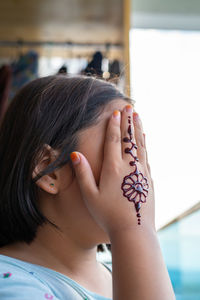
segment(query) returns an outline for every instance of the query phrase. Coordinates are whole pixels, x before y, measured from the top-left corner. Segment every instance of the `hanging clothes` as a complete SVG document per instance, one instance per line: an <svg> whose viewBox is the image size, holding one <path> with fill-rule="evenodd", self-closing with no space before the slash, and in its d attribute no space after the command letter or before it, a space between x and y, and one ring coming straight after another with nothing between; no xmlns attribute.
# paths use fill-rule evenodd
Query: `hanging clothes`
<svg viewBox="0 0 200 300"><path fill-rule="evenodd" d="M111 82L116 84L117 86L119 83L120 75L121 73L120 68L120 64L119 60L115 59L115 60L109 63L109 67L110 79Z"/></svg>
<svg viewBox="0 0 200 300"><path fill-rule="evenodd" d="M114 61L109 64L109 71L111 78L118 76L120 76L120 63L116 58Z"/></svg>
<svg viewBox="0 0 200 300"><path fill-rule="evenodd" d="M60 75L58 74L65 75L69 72L68 71L67 66L65 65L64 65L59 69L57 74Z"/></svg>
<svg viewBox="0 0 200 300"><path fill-rule="evenodd" d="M10 90L11 80L11 74L12 74L10 66L6 65L0 68L0 124L2 120L6 111L8 104L8 99Z"/></svg>
<svg viewBox="0 0 200 300"><path fill-rule="evenodd" d="M101 52L97 51L93 56L93 58L86 68L83 72L84 74L88 75L92 74L90 75L99 75L97 76L102 77L103 72L102 71L102 64L103 56Z"/></svg>
<svg viewBox="0 0 200 300"><path fill-rule="evenodd" d="M26 54L20 56L17 62L16 62L11 65L12 73L12 83L11 88L10 99L12 99L18 90L25 84L32 80L37 78L38 76L38 54L34 51L30 51Z"/></svg>

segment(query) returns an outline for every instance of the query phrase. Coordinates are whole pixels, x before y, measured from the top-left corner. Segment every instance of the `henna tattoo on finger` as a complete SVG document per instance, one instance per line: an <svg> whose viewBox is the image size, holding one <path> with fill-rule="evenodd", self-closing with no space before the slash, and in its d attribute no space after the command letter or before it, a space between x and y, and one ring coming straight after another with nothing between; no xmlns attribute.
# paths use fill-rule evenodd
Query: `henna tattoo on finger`
<svg viewBox="0 0 200 300"><path fill-rule="evenodd" d="M138 170L138 165L135 163L139 161L137 157L133 153L133 149L137 149L137 145L133 142L133 134L131 128L131 118L129 115L128 120L128 133L129 137L124 137L123 140L124 143L130 143L130 147L125 148L124 152L130 155L133 160L132 160L128 163L133 167L133 171L128 175L123 178L123 182L122 183L121 188L123 192L123 196L127 198L129 202L130 201L134 203L136 211L136 215L138 220L138 225L141 225L141 215L139 211L140 211L141 207L141 203L145 203L148 193L149 186L147 178Z"/></svg>

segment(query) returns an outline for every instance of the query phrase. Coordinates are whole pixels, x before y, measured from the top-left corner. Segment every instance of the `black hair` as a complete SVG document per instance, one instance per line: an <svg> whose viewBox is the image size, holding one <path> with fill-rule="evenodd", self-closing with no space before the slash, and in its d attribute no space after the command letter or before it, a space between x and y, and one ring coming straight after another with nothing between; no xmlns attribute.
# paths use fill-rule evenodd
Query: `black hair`
<svg viewBox="0 0 200 300"><path fill-rule="evenodd" d="M3 119L0 129L0 189L1 193L0 200L0 247L16 242L23 242L30 243L35 238L38 226L46 222L51 222L43 215L38 206L38 187L35 183L39 178L70 162L70 153L78 149L77 133L81 130L95 124L102 111L109 102L117 98L124 99L131 103L131 100L124 95L112 84L105 81L89 77L80 76L70 77L59 75L35 79L20 90L14 98L9 107ZM32 178L32 173L38 161L42 156L44 152L44 145L49 145L54 149L59 150L60 156L52 163L34 180Z"/></svg>

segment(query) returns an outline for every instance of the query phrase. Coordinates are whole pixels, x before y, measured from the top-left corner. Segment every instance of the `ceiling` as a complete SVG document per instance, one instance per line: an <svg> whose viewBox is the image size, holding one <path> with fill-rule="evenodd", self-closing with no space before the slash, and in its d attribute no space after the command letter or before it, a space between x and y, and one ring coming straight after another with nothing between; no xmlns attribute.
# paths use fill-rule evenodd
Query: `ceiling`
<svg viewBox="0 0 200 300"><path fill-rule="evenodd" d="M98 43L120 43L122 40L122 6L123 0L40 0L0 0L0 41L5 40L10 41L14 40L41 41L70 41L75 43L79 42Z"/></svg>

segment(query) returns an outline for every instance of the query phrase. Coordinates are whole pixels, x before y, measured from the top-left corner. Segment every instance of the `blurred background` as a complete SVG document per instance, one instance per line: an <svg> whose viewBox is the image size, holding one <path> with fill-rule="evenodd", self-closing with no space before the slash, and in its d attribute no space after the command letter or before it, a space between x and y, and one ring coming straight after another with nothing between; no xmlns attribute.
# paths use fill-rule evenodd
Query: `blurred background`
<svg viewBox="0 0 200 300"><path fill-rule="evenodd" d="M155 186L156 206L156 224L163 253L178 300L200 300L200 227L199 223L200 217L200 139L199 135L200 123L200 81L199 77L200 63L200 0L194 0L55 0L0 0L0 121L14 95L25 83L38 77L56 74L65 74L72 75L77 74L94 75L108 81L114 82L120 89L135 100L135 108L142 118L144 130L146 134L148 154ZM99 258L111 263L111 258L109 252L99 253Z"/></svg>

